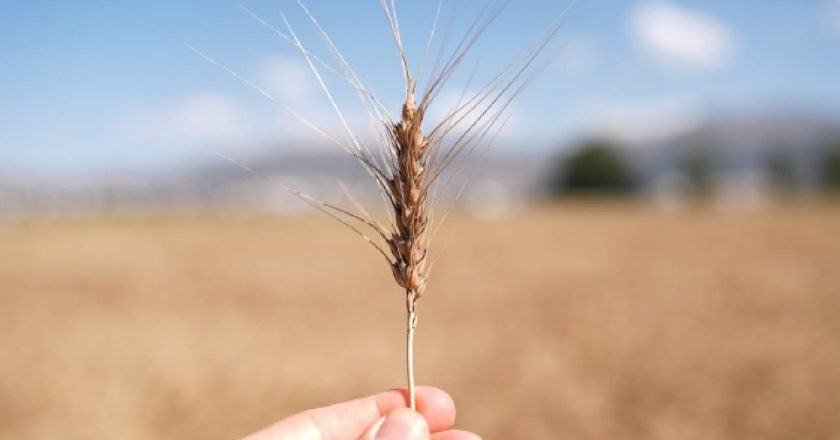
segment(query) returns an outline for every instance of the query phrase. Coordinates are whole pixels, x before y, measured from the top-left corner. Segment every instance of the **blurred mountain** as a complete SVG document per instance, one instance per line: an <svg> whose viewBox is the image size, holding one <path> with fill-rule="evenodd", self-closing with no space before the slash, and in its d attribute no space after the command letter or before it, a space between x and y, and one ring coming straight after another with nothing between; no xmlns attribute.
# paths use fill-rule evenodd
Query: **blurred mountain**
<svg viewBox="0 0 840 440"><path fill-rule="evenodd" d="M840 121L824 117L795 114L777 114L757 116L723 118L711 121L691 132L670 141L671 144L703 144L723 146L736 150L782 147L793 148L799 146L815 145L829 136L837 134L840 129Z"/></svg>
<svg viewBox="0 0 840 440"><path fill-rule="evenodd" d="M273 153L286 150L278 146L244 159L236 158L236 162L219 157L172 172L132 176L110 173L99 178L88 176L76 179L67 179L59 183L0 181L0 218L35 215L53 217L104 215L145 215L158 213L233 212L258 212L285 215L313 212L313 208L287 190L292 188L323 201L346 207L355 203L348 195L374 212L383 206L381 196L366 169L348 155L340 153L325 153L323 148L313 148L309 154L305 148L296 148L292 153ZM491 155L481 158L469 158L458 173L450 172L441 176L437 200L446 206L460 193L459 201L479 211L505 209L527 202L535 192L542 160L538 157L529 155Z"/></svg>
<svg viewBox="0 0 840 440"><path fill-rule="evenodd" d="M822 178L822 166L833 139L840 137L840 120L799 113L720 118L710 121L689 132L654 145L636 146L642 153L638 162L649 192L655 196L677 197L692 193L692 186L708 184L710 192L720 199L737 203L754 204L782 189L797 196L809 196L819 191Z"/></svg>
<svg viewBox="0 0 840 440"><path fill-rule="evenodd" d="M289 214L313 211L305 203L288 193L282 186L291 187L328 202L352 206L348 193L372 210L382 206L381 197L366 170L347 155L326 153L320 148L296 148L294 153L272 153L285 150L276 146L242 160L241 166L219 157L168 173L94 176L54 183L40 182L19 182L0 176L0 218L34 215L58 216L115 214L130 215L157 213L223 211ZM781 184L787 185L792 193L799 196L813 194L819 188L821 165L828 144L840 134L840 120L801 113L736 117L732 116L709 121L690 132L651 144L622 143L626 158L637 172L643 191L655 200L670 203L696 193L691 186L706 185L719 198L742 204L756 204ZM539 199L557 163L568 159L575 149L572 143L561 143L557 150L516 149L509 145L497 150L511 153L492 153L483 158L473 157L466 161L460 172L442 176L439 202L448 205L454 196L462 192L459 203L478 215L493 216Z"/></svg>

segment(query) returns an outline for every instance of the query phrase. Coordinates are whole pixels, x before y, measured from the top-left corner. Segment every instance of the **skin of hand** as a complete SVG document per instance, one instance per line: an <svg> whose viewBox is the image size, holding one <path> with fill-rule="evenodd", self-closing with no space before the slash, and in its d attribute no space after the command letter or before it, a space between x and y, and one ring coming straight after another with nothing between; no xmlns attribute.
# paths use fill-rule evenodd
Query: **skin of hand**
<svg viewBox="0 0 840 440"><path fill-rule="evenodd" d="M451 429L454 424L456 411L453 400L447 393L437 388L429 387L417 387L417 412L407 409L407 390L392 390L366 397L321 408L309 410L293 415L241 440L482 440L476 434Z"/></svg>

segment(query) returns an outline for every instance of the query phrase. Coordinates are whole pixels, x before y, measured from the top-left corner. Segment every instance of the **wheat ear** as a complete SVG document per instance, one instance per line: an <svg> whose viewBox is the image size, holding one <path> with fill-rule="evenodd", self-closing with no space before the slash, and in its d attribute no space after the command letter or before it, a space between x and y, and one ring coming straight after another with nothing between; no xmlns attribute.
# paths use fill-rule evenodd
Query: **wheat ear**
<svg viewBox="0 0 840 440"><path fill-rule="evenodd" d="M417 323L416 302L424 293L427 278L426 269L427 246L426 233L429 220L427 206L427 192L422 189L426 186L429 139L421 131L424 111L416 107L413 91L409 91L408 97L403 107L402 120L393 126L393 144L397 157L395 173L390 182L392 197L392 206L395 223L395 228L388 242L393 259L392 269L396 282L406 291L407 325L407 371L411 408L415 408L413 362L413 336Z"/></svg>
<svg viewBox="0 0 840 440"><path fill-rule="evenodd" d="M335 68L303 46L289 22L282 16L289 34L284 33L245 7L245 12L282 39L290 43L302 53L351 141L347 144L335 138L235 71L189 45L192 51L287 111L327 141L354 158L375 181L390 212L390 224L382 225L343 188L361 215L312 197L275 181L282 188L343 224L378 250L386 259L398 284L405 292L407 316L406 370L410 408L416 409L414 366L414 336L418 321L417 302L424 294L431 265L427 260L431 237L440 226L429 228L431 205L436 199L431 195L438 179L445 179L444 192L478 146L485 143L485 152L495 137L490 131L501 129L497 125L507 112L512 101L528 85L539 70L532 65L557 33L576 0L533 46L525 50L474 94L464 98L432 129L424 134L422 127L426 110L483 34L508 4L509 0L488 0L447 58L442 59L444 48L442 44L424 91L418 97L400 33L395 0L380 0L398 49L405 82L406 97L399 120L395 121L383 104L362 82L302 0L296 0L324 41L339 67ZM378 161L362 140L353 133L322 77L320 68L336 76L355 90L382 143ZM439 1L418 76L422 75L432 43L443 3ZM372 236L365 235L362 228L369 228L377 233ZM229 159L250 173L256 174L251 168ZM455 127L461 127L460 133L449 139ZM443 174L449 167L454 169L447 179ZM455 199L464 191L462 186ZM448 209L440 221L448 215Z"/></svg>

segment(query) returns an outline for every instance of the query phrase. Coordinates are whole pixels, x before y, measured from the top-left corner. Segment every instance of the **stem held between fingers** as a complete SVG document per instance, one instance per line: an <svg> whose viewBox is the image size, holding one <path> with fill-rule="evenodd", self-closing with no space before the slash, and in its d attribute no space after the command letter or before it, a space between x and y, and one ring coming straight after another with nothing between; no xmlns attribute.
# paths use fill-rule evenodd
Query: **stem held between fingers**
<svg viewBox="0 0 840 440"><path fill-rule="evenodd" d="M417 316L415 308L416 302L416 297L414 293L410 291L407 294L407 334L406 357L407 379L408 383L409 403L411 409L416 410L415 380L414 373L414 362L413 355L414 349L413 345L414 339L414 335L417 324Z"/></svg>

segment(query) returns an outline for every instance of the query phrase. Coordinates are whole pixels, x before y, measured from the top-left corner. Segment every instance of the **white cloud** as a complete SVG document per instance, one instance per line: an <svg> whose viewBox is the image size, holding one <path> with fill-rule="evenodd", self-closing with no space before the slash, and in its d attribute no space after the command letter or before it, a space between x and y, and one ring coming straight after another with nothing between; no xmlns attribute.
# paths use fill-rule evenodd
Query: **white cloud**
<svg viewBox="0 0 840 440"><path fill-rule="evenodd" d="M631 24L634 37L650 53L665 62L679 66L699 68L711 68L721 66L729 60L733 49L732 32L722 21L697 11L686 9L666 1L645 1L636 8L631 17Z"/></svg>
<svg viewBox="0 0 840 440"><path fill-rule="evenodd" d="M464 91L462 87L450 86L439 94L430 107L425 120L431 123L436 124L444 120L456 109L464 107L456 119L464 117L452 130L453 135L450 140L454 140L473 125L477 124L471 133L481 133L484 126L492 120L501 108L501 104L497 104L492 110L481 118L481 113L485 110L485 106L480 103L473 109L476 102L465 105L480 91L476 89L469 89ZM521 130L521 110L514 100L502 116L496 121L494 127L486 134L485 140L491 139L500 128L499 137L509 136ZM492 100L493 94L482 103L487 104Z"/></svg>
<svg viewBox="0 0 840 440"><path fill-rule="evenodd" d="M826 1L822 10L822 17L826 30L831 34L837 37L840 37L840 0L829 0L831 1Z"/></svg>
<svg viewBox="0 0 840 440"><path fill-rule="evenodd" d="M451 86L442 90L435 100L432 103L426 115L425 120L436 123L443 120L456 108L464 106L464 102L468 100L479 91L474 89L468 90L462 90L462 88ZM474 114L465 116L464 121L458 124L465 127L476 121L475 112Z"/></svg>
<svg viewBox="0 0 840 440"><path fill-rule="evenodd" d="M248 125L240 109L230 100L220 95L214 94L200 94L185 98L175 106L168 121L170 132L177 138L186 140L203 142L216 140L235 139L244 135L248 130Z"/></svg>
<svg viewBox="0 0 840 440"><path fill-rule="evenodd" d="M683 96L672 96L653 100L621 102L602 102L593 106L591 120L587 128L589 132L600 134L630 143L645 143L661 141L687 133L701 125L705 119L705 115L691 98Z"/></svg>
<svg viewBox="0 0 840 440"><path fill-rule="evenodd" d="M351 142L345 128L323 91L314 74L304 58L273 54L262 57L255 62L253 72L256 84L276 98L287 108L297 113L334 138L346 143ZM307 144L307 148L311 148L311 144L329 144L323 137L310 127L279 106L271 104L273 111L268 115L257 115L267 139L274 140L285 140L289 144ZM323 79L329 88L332 96L357 139L363 139L371 137L367 116L358 102L353 89L320 66L316 64ZM330 144L329 148L336 148Z"/></svg>
<svg viewBox="0 0 840 440"><path fill-rule="evenodd" d="M248 138L254 128L246 116L244 109L232 100L220 94L205 92L185 96L164 105L145 105L129 107L115 115L117 124L121 126L128 136L133 137L136 141L160 144L184 149L201 148L211 145L216 146Z"/></svg>
<svg viewBox="0 0 840 440"><path fill-rule="evenodd" d="M297 106L306 107L310 106L314 97L316 83L310 68L305 61L281 55L270 55L258 60L256 64L256 80L265 90L293 107Z"/></svg>
<svg viewBox="0 0 840 440"><path fill-rule="evenodd" d="M114 118L127 134L140 142L153 143L178 148L210 151L273 148L313 148L321 145L325 148L334 148L317 133L286 110L291 109L331 136L342 141L347 141L345 130L326 100L305 61L272 55L257 59L244 76L282 102L287 109L257 95L244 84L235 96L209 91L186 95L164 103L147 103L126 108ZM358 105L355 100L340 102L350 125L358 137L368 136L368 122L357 109Z"/></svg>
<svg viewBox="0 0 840 440"><path fill-rule="evenodd" d="M564 46L558 55L555 61L557 67L560 72L576 76L588 74L594 70L600 60L601 55L601 51L597 43L591 36L579 35L567 39Z"/></svg>

